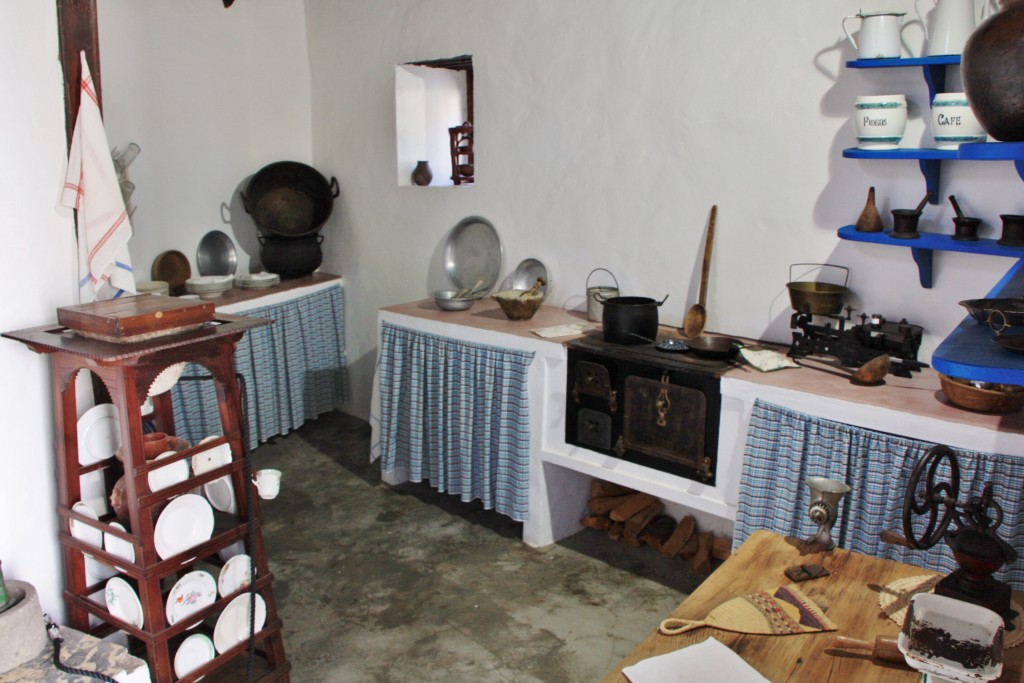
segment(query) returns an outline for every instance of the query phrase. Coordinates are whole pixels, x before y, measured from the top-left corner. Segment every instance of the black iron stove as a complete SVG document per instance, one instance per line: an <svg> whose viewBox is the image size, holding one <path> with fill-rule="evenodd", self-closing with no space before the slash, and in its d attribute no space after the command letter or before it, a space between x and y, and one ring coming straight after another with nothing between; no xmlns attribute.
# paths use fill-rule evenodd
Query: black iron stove
<svg viewBox="0 0 1024 683"><path fill-rule="evenodd" d="M809 355L821 355L834 356L846 367L858 367L882 354L889 354L891 361L891 373L897 376L910 378L912 373L928 365L917 360L917 353L922 341L923 327L909 323L904 319L894 323L879 315L869 316L865 314L860 315L861 324L851 324L851 310L848 306L846 316L814 315L806 313L794 313L791 318L791 328L793 332L793 342L788 356L799 359Z"/></svg>
<svg viewBox="0 0 1024 683"><path fill-rule="evenodd" d="M567 443L707 484L715 485L721 401L720 382L722 374L732 366L730 362L698 358L689 353L672 353L657 349L654 344L623 345L607 342L597 333L568 343L568 365L565 439Z"/></svg>

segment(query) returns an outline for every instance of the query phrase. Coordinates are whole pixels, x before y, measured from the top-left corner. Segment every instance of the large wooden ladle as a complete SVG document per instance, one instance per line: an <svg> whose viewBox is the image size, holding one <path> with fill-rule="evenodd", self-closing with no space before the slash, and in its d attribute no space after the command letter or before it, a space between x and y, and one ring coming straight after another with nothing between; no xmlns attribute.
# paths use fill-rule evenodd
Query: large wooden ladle
<svg viewBox="0 0 1024 683"><path fill-rule="evenodd" d="M684 337L690 339L697 338L702 334L706 321L706 299L714 235L717 213L717 205L712 205L710 213L709 222L706 236L698 303L693 305L686 313L684 318L681 332Z"/></svg>

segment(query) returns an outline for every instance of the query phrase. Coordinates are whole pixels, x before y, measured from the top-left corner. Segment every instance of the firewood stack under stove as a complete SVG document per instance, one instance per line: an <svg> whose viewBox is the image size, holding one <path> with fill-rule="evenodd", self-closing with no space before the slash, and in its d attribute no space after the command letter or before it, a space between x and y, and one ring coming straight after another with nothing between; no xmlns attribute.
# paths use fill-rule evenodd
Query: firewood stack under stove
<svg viewBox="0 0 1024 683"><path fill-rule="evenodd" d="M588 505L589 513L580 520L584 526L607 531L609 536L632 547L640 547L645 544L667 557L677 557L688 562L692 573L709 574L713 559L724 560L731 554L731 539L724 537L716 538L712 532L699 530L693 515L686 515L678 522L664 513L664 503L654 496L609 482L595 479L591 483L591 495Z"/></svg>

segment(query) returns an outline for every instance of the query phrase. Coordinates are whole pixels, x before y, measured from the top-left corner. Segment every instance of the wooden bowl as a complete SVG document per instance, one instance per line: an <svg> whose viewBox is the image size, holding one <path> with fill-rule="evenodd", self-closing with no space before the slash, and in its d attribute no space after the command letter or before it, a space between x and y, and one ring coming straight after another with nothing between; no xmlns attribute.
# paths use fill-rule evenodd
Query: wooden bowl
<svg viewBox="0 0 1024 683"><path fill-rule="evenodd" d="M968 380L951 377L939 373L942 391L950 403L958 407L983 413L1002 414L1015 412L1024 407L1024 387L1015 385L1003 384L992 384L984 388L972 385Z"/></svg>

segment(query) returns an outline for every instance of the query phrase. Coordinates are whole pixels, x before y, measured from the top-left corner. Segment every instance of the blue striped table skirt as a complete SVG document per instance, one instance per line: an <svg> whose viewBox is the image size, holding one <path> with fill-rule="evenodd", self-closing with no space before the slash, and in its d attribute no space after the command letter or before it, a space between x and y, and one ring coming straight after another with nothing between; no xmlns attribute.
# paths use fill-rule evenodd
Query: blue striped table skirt
<svg viewBox="0 0 1024 683"><path fill-rule="evenodd" d="M238 343L235 359L236 370L244 377L249 427L249 447L253 448L272 437L292 431L308 420L339 406L347 399L343 291L341 285L327 288L280 303L241 311L239 315L270 319L274 324L250 329ZM212 381L195 382L181 381L172 390L175 426L178 435L194 443L207 436L222 433L215 392ZM201 366L189 364L184 376L201 376L207 374Z"/></svg>
<svg viewBox="0 0 1024 683"><path fill-rule="evenodd" d="M744 457L733 543L735 549L755 530L764 529L805 539L812 537L818 528L809 518L810 491L804 480L817 475L846 482L853 490L841 500L839 518L831 534L839 546L852 551L924 567L946 573L958 568L948 546L941 541L929 550L912 550L882 542L878 535L884 530L894 530L902 535L903 500L913 468L924 453L935 444L844 424L757 401L752 412ZM970 496L980 496L985 482L994 483L994 499L1003 507L1004 519L997 533L1024 557L1024 504L1021 493L1024 480L1024 457L956 449L961 478L958 502L965 503ZM1024 560L1017 560L995 575L1018 590L1024 590ZM935 481L949 481L940 473ZM927 521L918 515L918 524Z"/></svg>
<svg viewBox="0 0 1024 683"><path fill-rule="evenodd" d="M380 418L380 451L383 471L406 470L411 481L427 481L438 490L459 496L465 502L478 498L486 509L493 509L519 522L528 519L529 439L528 372L534 353L460 341L385 323L381 327L379 368Z"/></svg>

